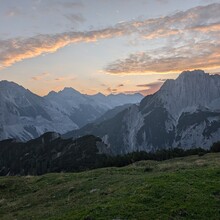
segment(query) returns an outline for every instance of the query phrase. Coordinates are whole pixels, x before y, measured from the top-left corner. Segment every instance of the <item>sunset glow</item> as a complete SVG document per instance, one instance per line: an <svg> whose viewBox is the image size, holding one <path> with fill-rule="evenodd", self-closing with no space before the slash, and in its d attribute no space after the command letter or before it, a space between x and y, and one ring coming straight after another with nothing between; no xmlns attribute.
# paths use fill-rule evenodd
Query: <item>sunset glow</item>
<svg viewBox="0 0 220 220"><path fill-rule="evenodd" d="M7 80L16 82L42 96L53 90L58 91L71 86L82 93L93 94L100 92L104 94L117 93L132 93L139 92L145 95L150 94L158 90L163 83L165 79L177 77L179 73L185 70L203 69L211 73L220 73L220 1L216 0L210 1L204 0L186 1L166 0L147 1L137 0L104 0L66 0L62 1L24 0L19 1L7 0L0 0L0 80Z"/></svg>

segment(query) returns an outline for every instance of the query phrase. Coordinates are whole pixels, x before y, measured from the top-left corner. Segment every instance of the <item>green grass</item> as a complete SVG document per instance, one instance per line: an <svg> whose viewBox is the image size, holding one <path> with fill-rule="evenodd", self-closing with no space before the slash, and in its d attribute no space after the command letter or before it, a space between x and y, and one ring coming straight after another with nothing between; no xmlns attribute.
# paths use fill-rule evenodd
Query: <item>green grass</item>
<svg viewBox="0 0 220 220"><path fill-rule="evenodd" d="M32 219L85 219L89 220L94 219L101 219L105 220L112 219L136 219L140 220L155 219L167 220L178 219L211 219L220 220L220 153L203 155L202 157L194 156L169 160L160 162L152 161L142 161L123 168L105 168L79 173L69 173L49 174L41 176L13 177L0 177L0 219L6 220L13 219L31 220Z"/></svg>

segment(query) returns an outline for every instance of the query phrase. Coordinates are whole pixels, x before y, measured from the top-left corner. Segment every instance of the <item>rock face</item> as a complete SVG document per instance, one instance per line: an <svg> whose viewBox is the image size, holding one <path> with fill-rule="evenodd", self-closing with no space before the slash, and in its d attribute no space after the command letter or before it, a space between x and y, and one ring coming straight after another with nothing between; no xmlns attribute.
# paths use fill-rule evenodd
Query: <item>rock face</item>
<svg viewBox="0 0 220 220"><path fill-rule="evenodd" d="M105 156L100 154L100 150L104 145L100 139L94 136L87 136L74 140L71 139L63 140L58 133L49 132L36 139L30 141L26 143L17 142L13 139L5 140L0 142L0 169L0 175L39 175L50 172L59 172L63 171L65 172L80 171L82 170L96 168L102 165L103 161L105 160Z"/></svg>
<svg viewBox="0 0 220 220"><path fill-rule="evenodd" d="M185 71L175 80L167 80L158 92L152 95L147 96L141 101L140 105L134 105L118 114L113 118L98 124L88 125L72 133L72 136L76 137L87 134L93 134L102 138L108 146L108 152L112 154L123 154L141 150L154 152L159 149L165 148L180 147L186 149L196 147L209 148L212 143L220 140L220 75L210 75L201 70Z"/></svg>
<svg viewBox="0 0 220 220"><path fill-rule="evenodd" d="M126 103L137 103L142 99L142 95L138 94L122 97L120 94L115 96L105 96L101 94L93 96L84 95L71 88L66 88L58 93L54 92L49 93L47 96L43 97L38 96L13 82L1 81L0 84L0 140L11 138L15 138L18 140L26 141L38 137L44 133L50 131L58 132L62 134L82 126L93 121L110 109L115 107L119 103L119 99L121 100L121 104Z"/></svg>
<svg viewBox="0 0 220 220"><path fill-rule="evenodd" d="M34 94L20 86L14 83L5 81L1 81L0 84L0 140L10 138L15 138L19 140L28 140L39 136L47 131L55 131L61 133L78 127L68 116L64 114L53 106L50 102L48 102L43 98Z"/></svg>

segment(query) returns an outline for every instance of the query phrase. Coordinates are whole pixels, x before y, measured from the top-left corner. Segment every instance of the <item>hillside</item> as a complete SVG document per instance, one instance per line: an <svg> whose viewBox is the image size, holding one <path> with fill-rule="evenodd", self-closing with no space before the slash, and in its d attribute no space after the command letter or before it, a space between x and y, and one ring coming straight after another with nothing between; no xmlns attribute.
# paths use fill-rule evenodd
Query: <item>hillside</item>
<svg viewBox="0 0 220 220"><path fill-rule="evenodd" d="M57 172L70 172L86 170L94 168L103 167L103 161L105 160L105 156L99 153L99 149L103 146L101 139L91 135L85 136L75 140L69 139L63 140L58 133L48 132L37 138L25 143L21 142L16 142L15 140L11 139L3 141L0 141L0 176L11 175L41 175L46 173Z"/></svg>
<svg viewBox="0 0 220 220"><path fill-rule="evenodd" d="M86 220L97 219L136 219L140 220L155 219L211 219L215 220L220 219L219 205L220 201L220 153L201 155L169 160L161 162L149 161L142 161L126 167L120 168L108 168L100 169L79 173L69 173L49 174L36 177L32 176L20 177L0 177L0 219L8 220L13 219L51 219L82 219Z"/></svg>

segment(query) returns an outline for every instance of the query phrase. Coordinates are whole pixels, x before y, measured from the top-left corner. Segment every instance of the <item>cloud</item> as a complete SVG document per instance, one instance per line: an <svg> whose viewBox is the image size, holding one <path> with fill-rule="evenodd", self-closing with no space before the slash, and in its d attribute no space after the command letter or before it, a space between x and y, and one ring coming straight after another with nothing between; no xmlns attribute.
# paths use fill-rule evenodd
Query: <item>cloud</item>
<svg viewBox="0 0 220 220"><path fill-rule="evenodd" d="M22 14L22 13L19 7L12 7L8 9L5 14L7 18L8 17L14 17Z"/></svg>
<svg viewBox="0 0 220 220"><path fill-rule="evenodd" d="M117 87L119 88L120 87L124 87L124 84L119 84Z"/></svg>
<svg viewBox="0 0 220 220"><path fill-rule="evenodd" d="M32 80L37 81L41 80L51 75L49 74L51 73L44 72L46 73L42 73L35 76L31 77Z"/></svg>
<svg viewBox="0 0 220 220"><path fill-rule="evenodd" d="M53 0L51 3L51 0L39 0L34 2L35 8L36 9L38 9L43 10L48 12L49 11L57 11L61 12L65 10L69 10L70 11L75 10L79 10L79 9L84 7L84 3L83 5L82 1L69 1L59 0L61 1Z"/></svg>
<svg viewBox="0 0 220 220"><path fill-rule="evenodd" d="M34 37L25 39L20 38L5 40L0 40L0 46L1 44L0 53L0 68L8 67L9 66L24 59L35 57L45 53L50 53L54 52L63 47L73 43L86 42L93 42L102 39L110 38L114 36L122 36L125 31L121 29L117 27L108 28L104 29L85 32L69 32L60 34L52 35L38 35Z"/></svg>
<svg viewBox="0 0 220 220"><path fill-rule="evenodd" d="M85 22L85 18L81 15L83 14L78 14L80 13L76 14L70 14L64 15L71 23L76 24Z"/></svg>
<svg viewBox="0 0 220 220"><path fill-rule="evenodd" d="M113 88L109 87L105 89L107 93L113 94L118 92L118 89L117 88Z"/></svg>
<svg viewBox="0 0 220 220"><path fill-rule="evenodd" d="M159 18L133 22L133 25L138 28L140 35L147 40L151 40L157 38L168 38L169 40L166 46L150 51L143 51L131 54L125 58L119 59L107 65L104 69L107 72L113 74L145 74L157 72L162 73L178 72L187 69L195 69L199 68L208 69L220 67L219 51L220 47L219 41L220 35L220 14L217 12L220 11L220 4L213 4L206 6L200 6L189 10L185 12L179 12L173 15Z"/></svg>
<svg viewBox="0 0 220 220"><path fill-rule="evenodd" d="M124 84L121 84L123 83L113 86L115 87L111 86L113 87L107 85L107 84L102 83L101 86L106 87L105 90L107 93L116 93L120 91L123 86L124 88Z"/></svg>
<svg viewBox="0 0 220 220"><path fill-rule="evenodd" d="M57 1L53 2L53 5L60 7L63 7L68 9L79 8L84 7L84 4L80 1L64 2L66 1Z"/></svg>
<svg viewBox="0 0 220 220"><path fill-rule="evenodd" d="M132 94L139 93L145 96L152 94L153 94L157 91L158 91L159 88L155 90L146 89L140 90L128 90L123 92L126 94Z"/></svg>
<svg viewBox="0 0 220 220"><path fill-rule="evenodd" d="M219 32L220 30L220 21L219 23L215 23L207 25L199 25L192 28L190 29L192 30L201 32L206 33L215 32Z"/></svg>
<svg viewBox="0 0 220 220"><path fill-rule="evenodd" d="M100 83L100 86L105 87L107 87L107 84L104 83Z"/></svg>
<svg viewBox="0 0 220 220"><path fill-rule="evenodd" d="M68 81L72 81L76 80L76 77L68 76L62 76L64 77L59 77L55 78L55 81L59 82Z"/></svg>
<svg viewBox="0 0 220 220"><path fill-rule="evenodd" d="M190 70L195 69L207 69L216 68L220 67L220 44L209 42L205 42L193 43L175 48L171 48L169 47L161 49L157 49L153 51L133 54L126 58L117 60L114 62L109 64L105 69L108 73L115 74L145 74L155 72L162 73L179 72L188 69Z"/></svg>
<svg viewBox="0 0 220 220"><path fill-rule="evenodd" d="M74 43L98 41L98 40L111 38L134 34L139 35L142 39L149 40L157 38L168 38L174 36L184 37L185 35L193 33L196 39L199 38L204 38L204 32L211 27L212 36L207 32L205 36L207 38L214 36L219 31L220 15L220 4L215 3L207 6L202 6L196 7L184 12L179 12L173 15L153 19L139 20L135 20L119 23L113 26L101 29L82 32L73 32L73 31L57 34L49 35L39 35L28 38L20 38L4 40L0 41L1 48L0 49L0 68L8 67L9 66L24 59L35 57L45 53L52 53L63 47ZM132 55L128 57L128 64L132 62L132 68L127 71L140 70L135 65L140 63L142 67L140 69L143 73L143 64L146 63L145 67L148 66L153 67L152 63L156 60L151 54L146 53L141 55ZM108 66L107 71L113 73L119 73L127 69L122 67L122 65L127 63L123 61L121 62L116 62L112 69L112 65ZM75 3L59 2L55 4L61 4L65 7L72 5L74 8ZM164 59L157 60L166 63L169 63L169 61ZM78 18L78 21L83 19L75 16L75 22ZM149 57L150 63L146 62ZM160 69L156 64L157 71ZM180 56L176 58L179 61ZM146 68L148 69L152 70L152 68ZM80 5L80 2L76 3Z"/></svg>
<svg viewBox="0 0 220 220"><path fill-rule="evenodd" d="M135 85L138 87L144 87L147 89L141 90L135 91L140 93L142 93L140 94L147 95L152 94L159 90L162 85L163 85L164 81L157 81L155 82L144 84Z"/></svg>
<svg viewBox="0 0 220 220"><path fill-rule="evenodd" d="M144 95L145 96L151 94L152 94L158 91L162 85L163 85L164 81L158 80L158 81L150 83L142 84L135 85L137 86L135 87L141 88L143 89L130 90L120 91L126 94L131 94L140 93ZM119 90L115 88L111 88L109 87L105 90L109 93L115 93L119 92Z"/></svg>
<svg viewBox="0 0 220 220"><path fill-rule="evenodd" d="M158 81L164 82L168 79L158 79Z"/></svg>
<svg viewBox="0 0 220 220"><path fill-rule="evenodd" d="M184 12L178 12L172 15L153 19L149 19L142 21L135 21L131 22L131 26L136 27L139 34L146 39L151 39L171 36L181 34L185 34L188 30L189 32L193 30L196 31L201 31L196 27L203 26L210 27L220 22L220 17L219 12L220 8L220 4L216 3L205 6L201 6L190 9Z"/></svg>
<svg viewBox="0 0 220 220"><path fill-rule="evenodd" d="M81 1L78 1L74 2L56 2L56 4L54 5L56 9L61 11L60 12L62 13L64 11L68 12L65 14L62 15L73 24L75 25L81 23L85 22L86 20L82 14L78 12L79 10L79 8L83 8L84 6L82 2ZM64 10L62 9L60 10L60 8L61 6L61 9L63 6ZM75 12L73 12L74 10L75 8ZM66 11L70 10L69 11L69 12Z"/></svg>
<svg viewBox="0 0 220 220"><path fill-rule="evenodd" d="M164 83L160 81L156 81L158 82L154 82L145 84L141 84L135 85L138 87L143 87L152 88L160 86Z"/></svg>

